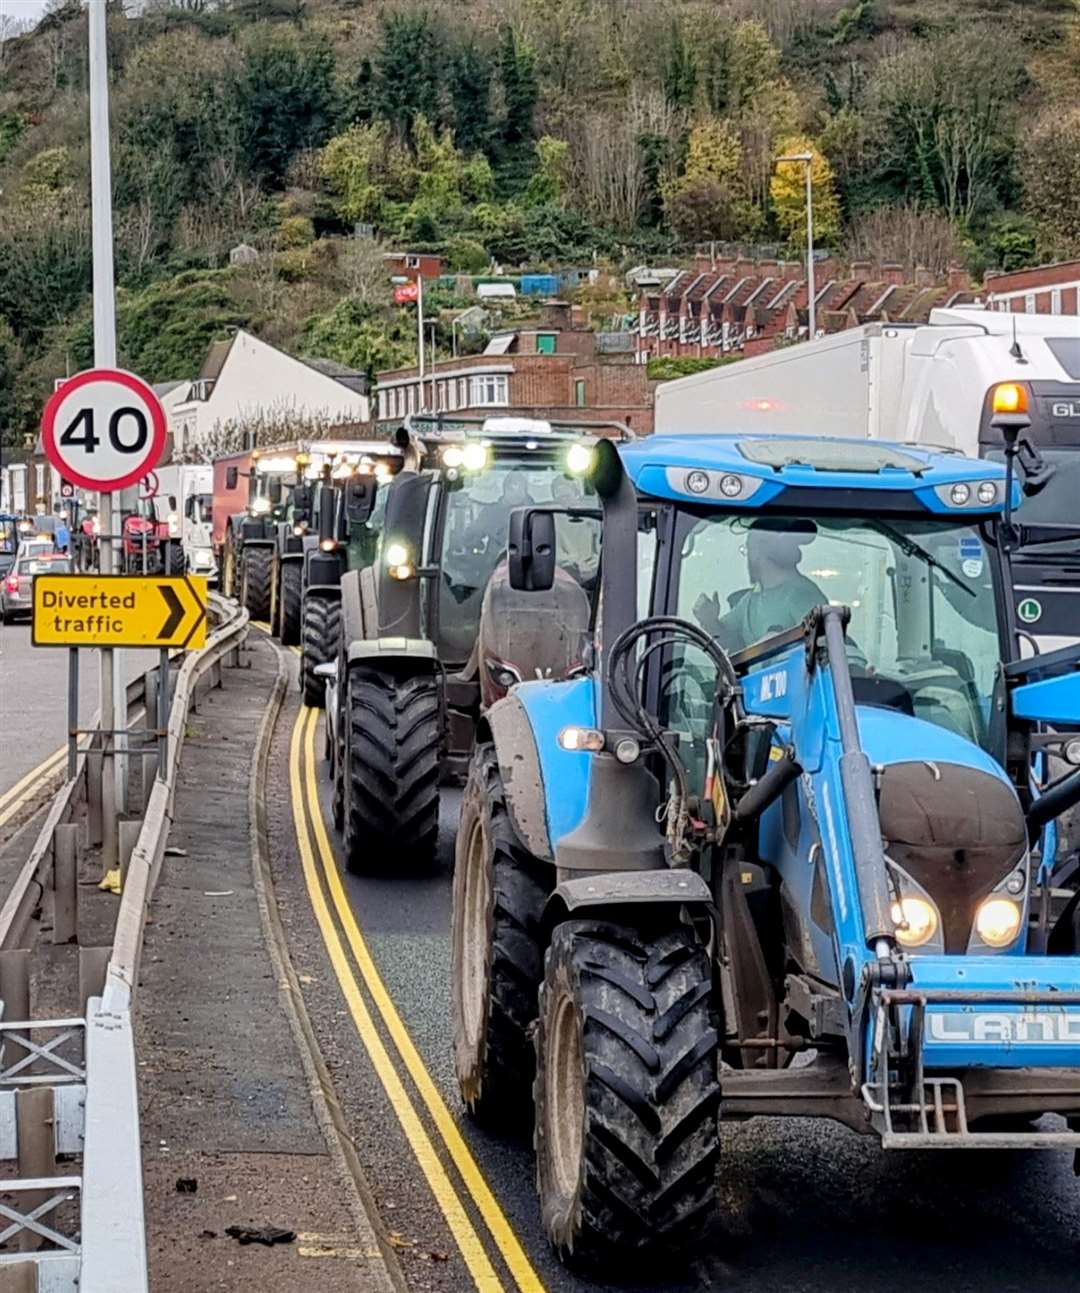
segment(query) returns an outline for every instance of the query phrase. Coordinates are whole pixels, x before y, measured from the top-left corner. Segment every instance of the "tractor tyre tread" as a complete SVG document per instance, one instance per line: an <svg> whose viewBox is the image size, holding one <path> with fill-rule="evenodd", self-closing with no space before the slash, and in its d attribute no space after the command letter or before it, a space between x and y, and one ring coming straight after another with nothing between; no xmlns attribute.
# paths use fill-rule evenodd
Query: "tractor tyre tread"
<svg viewBox="0 0 1080 1293"><path fill-rule="evenodd" d="M300 645L302 637L302 568L299 563L290 561L282 564L281 570L279 607L280 621L280 640L284 646Z"/></svg>
<svg viewBox="0 0 1080 1293"><path fill-rule="evenodd" d="M345 722L349 725L346 743L346 865L351 872L365 873L393 866L428 867L434 862L438 831L440 762L442 746L441 713L438 678L432 674L398 676L371 667L354 667L348 675Z"/></svg>
<svg viewBox="0 0 1080 1293"><path fill-rule="evenodd" d="M315 672L317 666L334 660L338 653L341 617L341 604L337 598L309 595L303 599L302 626L302 651L300 676L303 704L313 708L323 708L325 704L325 682Z"/></svg>
<svg viewBox="0 0 1080 1293"><path fill-rule="evenodd" d="M638 929L601 921L577 920L558 926L547 953L536 1037L537 1054L535 1143L543 1225L551 1243L568 1258L591 1267L614 1258L641 1262L678 1252L694 1242L715 1205L720 1144L718 1038L711 1000L711 968L707 952L687 925L664 924L644 935ZM579 1022L584 1073L583 1145L575 1189L561 1193L548 1139L550 1114L545 1058L558 999L570 995Z"/></svg>
<svg viewBox="0 0 1080 1293"><path fill-rule="evenodd" d="M243 554L243 572L242 587L244 604L252 620L265 621L269 618L271 596L272 551L267 548L251 548Z"/></svg>
<svg viewBox="0 0 1080 1293"><path fill-rule="evenodd" d="M524 847L511 821L494 744L486 741L475 749L463 798L455 867L454 900L456 908L454 930L458 935L457 914L464 915L469 839L475 816L485 817L491 901L487 919L485 973L487 988L479 1055L468 1046L460 1019L455 1017L455 1063L461 1094L473 1119L486 1127L526 1131L531 1121L531 1092L535 1069L535 1051L529 1031L537 1016L539 987L543 976L543 913L552 888L551 868ZM455 971L455 989L463 984L461 975ZM461 1007L455 994L455 1014L460 1015Z"/></svg>

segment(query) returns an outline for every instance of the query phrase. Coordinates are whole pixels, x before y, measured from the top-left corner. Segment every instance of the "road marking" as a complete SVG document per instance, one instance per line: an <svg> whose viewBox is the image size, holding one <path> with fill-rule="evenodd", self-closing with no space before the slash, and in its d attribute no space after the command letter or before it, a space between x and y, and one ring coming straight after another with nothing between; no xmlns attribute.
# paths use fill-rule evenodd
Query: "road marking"
<svg viewBox="0 0 1080 1293"><path fill-rule="evenodd" d="M26 800L39 790L37 783L54 773L67 753L67 747L63 746L49 756L21 779L0 797L0 827L10 820Z"/></svg>
<svg viewBox="0 0 1080 1293"><path fill-rule="evenodd" d="M301 742L305 729L312 752L317 711L303 707L296 719L290 745L290 780L294 821L309 897L332 964L359 1035L404 1132L477 1287L483 1293L502 1293L502 1284L410 1098L363 999L324 896L305 815L305 802L300 779ZM316 798L313 810L322 815Z"/></svg>
<svg viewBox="0 0 1080 1293"><path fill-rule="evenodd" d="M307 728L305 769L309 808L329 890L358 969L384 1023L462 1179L522 1293L544 1293L544 1287L500 1205L491 1190L443 1098L430 1075L378 971L358 925L343 886L323 818L315 776L315 756L314 745L317 711L309 711L313 717Z"/></svg>

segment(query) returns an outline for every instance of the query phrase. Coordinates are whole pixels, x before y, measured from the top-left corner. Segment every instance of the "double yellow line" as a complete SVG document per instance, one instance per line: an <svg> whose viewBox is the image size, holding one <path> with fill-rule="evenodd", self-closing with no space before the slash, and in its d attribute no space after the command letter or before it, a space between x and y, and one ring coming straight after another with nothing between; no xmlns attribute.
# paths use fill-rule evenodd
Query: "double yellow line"
<svg viewBox="0 0 1080 1293"><path fill-rule="evenodd" d="M544 1287L463 1138L454 1119L423 1062L376 967L346 895L323 819L316 780L315 735L319 711L302 707L293 729L290 750L290 773L293 814L308 893L326 948L355 1026L390 1103L478 1290L497 1293L505 1288L490 1259L487 1248L448 1169L449 1162L521 1293L544 1293ZM435 1139L429 1131L368 1007L369 998L434 1130Z"/></svg>
<svg viewBox="0 0 1080 1293"><path fill-rule="evenodd" d="M62 746L33 769L0 796L0 827L4 826L42 787L42 783L59 771L67 754L67 746Z"/></svg>

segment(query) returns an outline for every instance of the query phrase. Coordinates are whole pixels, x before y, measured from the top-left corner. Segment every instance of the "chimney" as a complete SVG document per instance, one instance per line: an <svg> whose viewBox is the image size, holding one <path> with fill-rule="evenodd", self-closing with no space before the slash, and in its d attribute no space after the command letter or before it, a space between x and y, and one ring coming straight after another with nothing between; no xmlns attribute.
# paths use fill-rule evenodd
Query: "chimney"
<svg viewBox="0 0 1080 1293"><path fill-rule="evenodd" d="M850 268L851 279L863 281L869 281L873 271L873 264L869 261L852 261Z"/></svg>
<svg viewBox="0 0 1080 1293"><path fill-rule="evenodd" d="M952 261L949 266L947 280L949 290L953 292L961 292L969 290L971 285L970 275L959 263Z"/></svg>
<svg viewBox="0 0 1080 1293"><path fill-rule="evenodd" d="M734 264L734 273L738 278L748 277L754 274L756 266L754 261L748 258L740 258Z"/></svg>
<svg viewBox="0 0 1080 1293"><path fill-rule="evenodd" d="M717 258L714 266L715 272L719 275L727 275L732 274L735 270L737 261L730 257Z"/></svg>
<svg viewBox="0 0 1080 1293"><path fill-rule="evenodd" d="M923 265L918 265L915 270L915 283L918 288L926 289L934 286L935 282L935 275L931 269Z"/></svg>
<svg viewBox="0 0 1080 1293"><path fill-rule="evenodd" d="M773 259L767 260L760 260L757 267L759 275L763 278L776 278L780 276L780 264L779 260Z"/></svg>
<svg viewBox="0 0 1080 1293"><path fill-rule="evenodd" d="M797 281L803 279L803 268L800 262L796 261L782 261L779 264L781 278L786 282Z"/></svg>
<svg viewBox="0 0 1080 1293"><path fill-rule="evenodd" d="M901 264L894 262L890 262L881 264L880 277L880 281L891 286L899 286L903 284L904 280L904 270Z"/></svg>
<svg viewBox="0 0 1080 1293"><path fill-rule="evenodd" d="M547 300L542 303L540 315L540 327L564 331L570 330L572 323L572 308L570 303L559 300Z"/></svg>

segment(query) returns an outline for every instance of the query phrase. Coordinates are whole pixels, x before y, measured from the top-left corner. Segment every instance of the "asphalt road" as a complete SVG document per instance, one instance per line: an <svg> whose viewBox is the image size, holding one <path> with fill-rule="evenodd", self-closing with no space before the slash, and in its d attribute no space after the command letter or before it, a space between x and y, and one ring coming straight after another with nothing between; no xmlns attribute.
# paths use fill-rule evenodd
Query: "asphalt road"
<svg viewBox="0 0 1080 1293"><path fill-rule="evenodd" d="M0 628L0 795L63 745L67 726L67 651L32 647L29 623L17 622ZM91 650L80 652L80 722L87 725L98 707L98 651ZM157 664L157 652L131 649L125 652L125 675L128 681Z"/></svg>
<svg viewBox="0 0 1080 1293"><path fill-rule="evenodd" d="M1080 1186L1067 1153L884 1154L873 1141L830 1123L810 1120L757 1120L725 1128L720 1168L722 1203L701 1254L674 1254L665 1270L628 1282L593 1283L574 1275L554 1260L539 1230L531 1148L480 1133L463 1115L452 1071L449 992L450 863L458 795L447 792L444 807L439 866L429 876L342 877L345 893L376 967L426 1067L536 1274L530 1290L591 1293L602 1287L680 1293L684 1290L747 1288L757 1293L823 1293L858 1288L861 1293L893 1293L906 1287L929 1293L1067 1293L1080 1289ZM309 1008L377 1204L394 1236L409 1289L466 1290L480 1286L454 1240L366 1048L361 1045L327 956L297 855L288 766L298 703L291 698L279 723L267 791L278 898ZM458 1190L496 1270L497 1288L520 1288L465 1190ZM324 826L339 860L341 849L330 818L320 722L315 742ZM452 1156L432 1134L438 1156L453 1169Z"/></svg>

